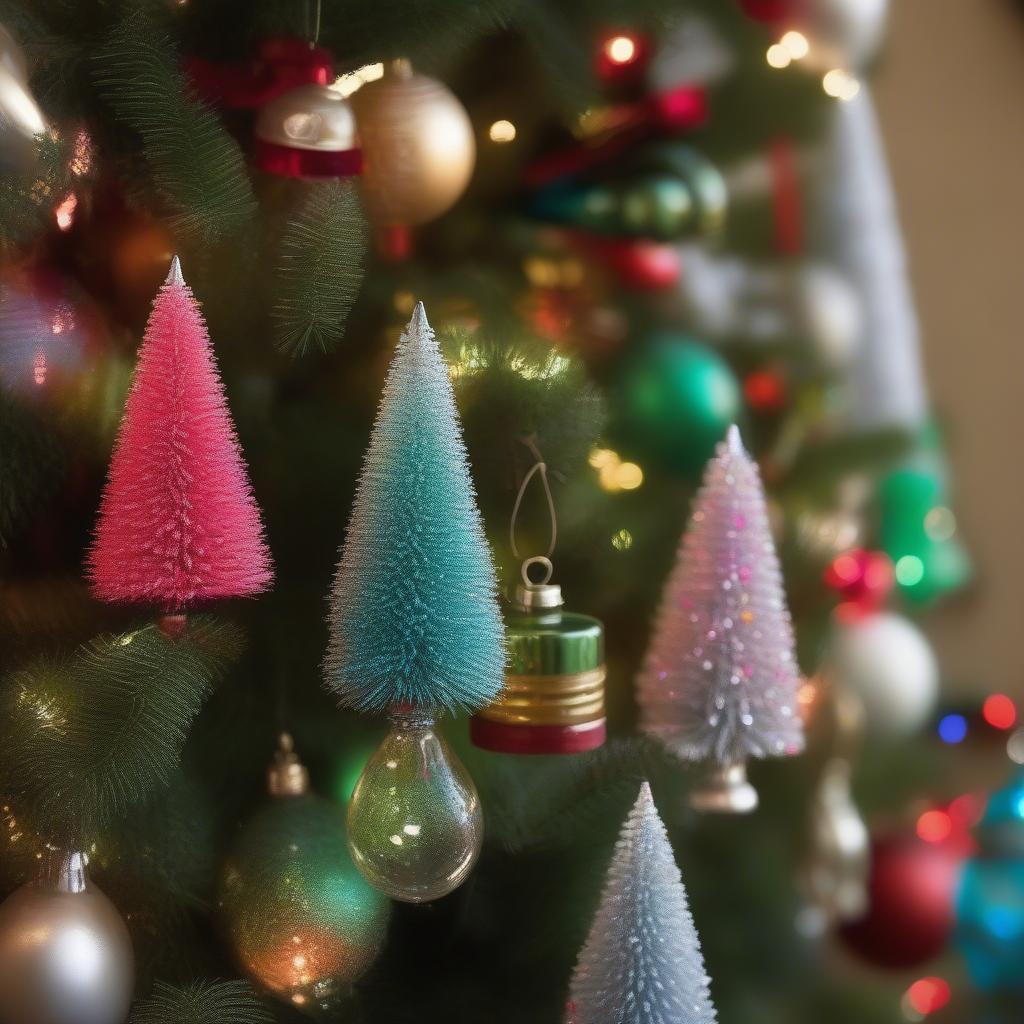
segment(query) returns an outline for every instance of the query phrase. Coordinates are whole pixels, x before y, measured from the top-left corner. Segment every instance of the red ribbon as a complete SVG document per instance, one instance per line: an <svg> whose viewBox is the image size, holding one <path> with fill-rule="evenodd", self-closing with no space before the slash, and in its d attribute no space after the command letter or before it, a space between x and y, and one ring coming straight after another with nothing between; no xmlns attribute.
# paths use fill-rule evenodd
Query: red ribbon
<svg viewBox="0 0 1024 1024"><path fill-rule="evenodd" d="M262 42L255 57L243 65L224 65L196 57L186 57L185 65L197 93L204 99L218 106L231 109L257 109L278 96L298 86L312 83L326 85L335 78L333 60L328 50L312 46L305 40L278 36Z"/></svg>
<svg viewBox="0 0 1024 1024"><path fill-rule="evenodd" d="M540 159L527 168L525 178L528 187L538 187L560 178L579 173L611 160L649 136L678 133L700 126L706 119L708 112L705 91L700 87L684 85L636 103L620 105L608 111L610 127L596 138L572 146Z"/></svg>
<svg viewBox="0 0 1024 1024"><path fill-rule="evenodd" d="M772 183L774 230L776 247L779 252L788 255L797 255L803 250L804 241L803 217L796 159L792 142L787 139L781 139L770 145L768 157L771 169Z"/></svg>
<svg viewBox="0 0 1024 1024"><path fill-rule="evenodd" d="M341 151L327 151L304 149L282 145L255 138L252 156L254 165L267 172L287 177L312 179L350 176L359 174L362 169L362 151L358 148Z"/></svg>

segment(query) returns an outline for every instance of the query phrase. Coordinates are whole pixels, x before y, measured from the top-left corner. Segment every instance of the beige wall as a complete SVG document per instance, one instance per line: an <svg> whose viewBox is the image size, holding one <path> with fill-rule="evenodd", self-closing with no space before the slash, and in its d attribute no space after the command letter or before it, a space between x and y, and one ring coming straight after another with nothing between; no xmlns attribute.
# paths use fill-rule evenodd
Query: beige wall
<svg viewBox="0 0 1024 1024"><path fill-rule="evenodd" d="M928 623L951 689L1000 688L1024 696L1024 14L1009 0L893 0L887 57L875 81L875 94L899 201L922 324L927 372L934 405L948 421L958 518L979 570L977 592L932 615Z"/></svg>

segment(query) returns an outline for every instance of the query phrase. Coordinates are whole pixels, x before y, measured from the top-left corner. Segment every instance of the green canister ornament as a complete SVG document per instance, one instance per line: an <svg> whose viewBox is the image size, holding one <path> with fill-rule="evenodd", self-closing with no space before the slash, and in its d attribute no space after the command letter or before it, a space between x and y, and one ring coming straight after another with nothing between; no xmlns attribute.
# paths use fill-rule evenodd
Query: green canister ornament
<svg viewBox="0 0 1024 1024"><path fill-rule="evenodd" d="M515 754L571 754L595 749L604 743L606 732L604 689L605 673L603 624L594 617L565 610L560 585L550 583L553 567L550 558L555 542L555 517L544 464L540 459L526 477L513 513L512 542L513 554L519 557L514 534L515 520L526 485L535 473L539 474L547 496L552 519L552 539L548 554L524 559L521 569L522 582L517 586L505 611L508 657L504 688L495 702L473 716L469 728L474 745L495 752ZM532 582L530 574L534 566L543 570L542 582Z"/></svg>

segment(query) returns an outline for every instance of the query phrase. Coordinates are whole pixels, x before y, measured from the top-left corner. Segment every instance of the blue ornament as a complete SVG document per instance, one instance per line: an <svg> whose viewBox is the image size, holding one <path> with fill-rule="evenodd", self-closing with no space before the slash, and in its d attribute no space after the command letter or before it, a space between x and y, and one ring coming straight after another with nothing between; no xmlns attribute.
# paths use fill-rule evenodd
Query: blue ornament
<svg viewBox="0 0 1024 1024"><path fill-rule="evenodd" d="M1024 775L1022 771L1005 787L993 794L977 831L980 851L966 863L962 876L957 898L957 921L955 941L965 958L970 976L979 988L989 991L1024 990Z"/></svg>

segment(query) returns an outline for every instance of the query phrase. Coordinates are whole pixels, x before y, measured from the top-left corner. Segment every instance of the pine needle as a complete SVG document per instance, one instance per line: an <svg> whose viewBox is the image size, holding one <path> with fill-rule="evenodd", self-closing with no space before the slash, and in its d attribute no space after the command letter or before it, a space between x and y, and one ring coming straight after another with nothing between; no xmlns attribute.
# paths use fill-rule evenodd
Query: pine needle
<svg viewBox="0 0 1024 1024"><path fill-rule="evenodd" d="M366 246L366 226L355 187L350 181L309 185L309 194L286 229L282 242L280 260L276 274L277 294L273 309L278 348L293 355L302 355L311 349L330 351L344 333L345 325L362 283Z"/></svg>
<svg viewBox="0 0 1024 1024"><path fill-rule="evenodd" d="M118 118L140 136L155 191L172 210L172 225L186 235L210 242L234 233L252 217L256 204L240 148L223 127L213 112L192 95L188 80L178 65L172 41L141 11L133 12L115 27L93 58L94 74L100 93Z"/></svg>
<svg viewBox="0 0 1024 1024"><path fill-rule="evenodd" d="M22 810L37 831L57 842L81 842L165 783L176 768L189 728L216 679L240 653L241 637L236 627L207 618L192 619L187 632L178 642L169 641L153 624L127 634L99 637L61 661L41 659L12 673L4 682L0 761L3 790Z"/></svg>
<svg viewBox="0 0 1024 1024"><path fill-rule="evenodd" d="M272 1024L273 1017L258 999L247 982L236 980L215 982L197 981L181 987L157 981L151 996L136 1003L129 1019L129 1024Z"/></svg>

